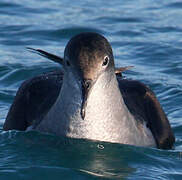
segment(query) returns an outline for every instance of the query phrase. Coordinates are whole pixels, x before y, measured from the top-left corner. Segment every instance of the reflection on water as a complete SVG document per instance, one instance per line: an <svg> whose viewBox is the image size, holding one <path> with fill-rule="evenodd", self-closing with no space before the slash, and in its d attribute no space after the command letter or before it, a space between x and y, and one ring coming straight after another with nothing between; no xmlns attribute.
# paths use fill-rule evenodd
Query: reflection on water
<svg viewBox="0 0 182 180"><path fill-rule="evenodd" d="M33 167L39 165L41 168L42 166L49 167L62 167L71 169L99 177L108 177L112 178L116 177L118 178L126 176L136 170L127 163L131 156L132 151L132 147L123 145L113 144L107 143L65 138L52 136L53 135L46 135L35 132L28 132L28 133L12 131L13 132L1 132L1 149L5 148L9 145L9 149L7 152L7 158L4 159L5 162L13 167L15 164L20 168L19 170L28 168ZM15 163L14 161L15 156L17 161ZM12 168L16 171L18 169ZM10 155L13 154L13 157Z"/></svg>

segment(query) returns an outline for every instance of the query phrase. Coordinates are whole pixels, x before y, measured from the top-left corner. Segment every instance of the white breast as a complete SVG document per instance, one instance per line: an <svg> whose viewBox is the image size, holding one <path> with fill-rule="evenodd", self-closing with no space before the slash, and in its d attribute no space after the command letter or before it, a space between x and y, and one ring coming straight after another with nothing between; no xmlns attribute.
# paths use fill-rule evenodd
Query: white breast
<svg viewBox="0 0 182 180"><path fill-rule="evenodd" d="M36 129L41 131L53 133L60 135L76 138L83 138L97 140L120 143L137 145L138 146L156 146L155 141L151 132L144 124L138 124L134 118L130 113L127 108L120 93L115 75L111 76L107 74L102 74L97 81L92 89L88 100L85 119L83 120L80 115L80 110L82 99L81 93L81 89L71 73L65 76L62 89L58 98L56 102L47 115L41 122Z"/></svg>

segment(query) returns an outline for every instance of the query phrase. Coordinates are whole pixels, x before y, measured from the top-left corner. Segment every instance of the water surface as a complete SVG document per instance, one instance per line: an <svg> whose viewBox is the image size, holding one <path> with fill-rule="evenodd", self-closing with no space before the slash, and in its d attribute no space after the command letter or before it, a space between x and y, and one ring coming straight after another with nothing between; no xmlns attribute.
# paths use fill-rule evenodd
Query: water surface
<svg viewBox="0 0 182 180"><path fill-rule="evenodd" d="M118 0L110 1L100 1L92 0L80 1L54 0L50 1L46 0L19 1L1 0L0 5L0 111L0 128L2 128L6 115L18 88L23 81L43 72L47 72L59 68L59 65L53 63L27 51L26 47L40 48L63 57L64 48L69 39L75 34L88 31L101 33L108 39L113 48L116 66L124 66L131 65L135 67L124 74L127 78L140 80L148 85L156 94L161 104L169 119L176 137L176 142L173 150L161 150L100 142L96 142L85 140L76 140L57 137L34 132L19 132L15 131L7 132L0 131L0 179L12 180L43 179L47 180L52 179L163 179L182 179L182 112L181 108L182 96L182 65L181 61L182 57L182 2L176 0L156 1L132 0L122 1Z"/></svg>

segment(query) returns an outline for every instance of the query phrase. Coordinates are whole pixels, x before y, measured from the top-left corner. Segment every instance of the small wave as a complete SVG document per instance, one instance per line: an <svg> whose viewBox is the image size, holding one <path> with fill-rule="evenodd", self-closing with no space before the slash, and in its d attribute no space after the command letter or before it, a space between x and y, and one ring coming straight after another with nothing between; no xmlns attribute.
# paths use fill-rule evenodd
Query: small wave
<svg viewBox="0 0 182 180"><path fill-rule="evenodd" d="M165 6L166 8L177 9L181 9L182 7L182 2L172 2L174 3L170 3Z"/></svg>

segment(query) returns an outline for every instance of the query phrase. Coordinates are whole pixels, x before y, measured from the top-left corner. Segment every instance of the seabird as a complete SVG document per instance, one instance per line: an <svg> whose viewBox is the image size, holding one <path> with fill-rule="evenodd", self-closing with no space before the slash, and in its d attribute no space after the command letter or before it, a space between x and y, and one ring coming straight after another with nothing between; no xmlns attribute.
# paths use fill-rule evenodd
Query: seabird
<svg viewBox="0 0 182 180"><path fill-rule="evenodd" d="M70 39L66 47L64 53L64 58L62 58L39 49L28 48L30 50L56 62L62 65L63 70L46 73L25 81L19 89L9 111L3 127L4 130L34 130L49 133L53 133L59 136L64 136L73 138L88 139L109 142L126 144L149 147L155 147L165 149L169 149L173 146L175 139L168 120L159 102L153 92L145 85L139 81L124 79L119 75L129 67L119 68L115 68L112 49L106 38L97 33L88 33L79 34Z"/></svg>

